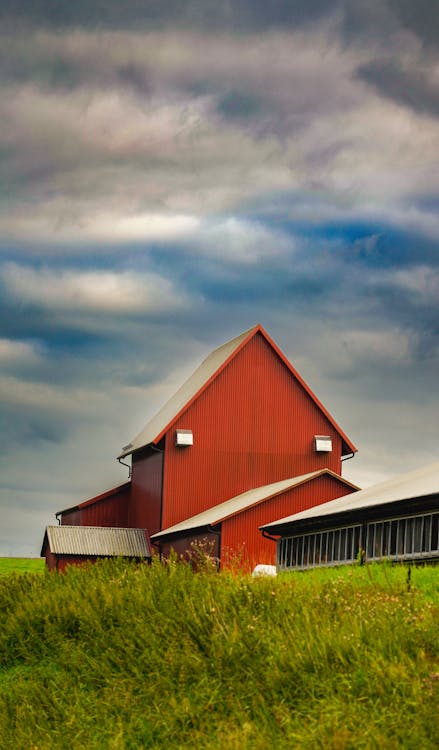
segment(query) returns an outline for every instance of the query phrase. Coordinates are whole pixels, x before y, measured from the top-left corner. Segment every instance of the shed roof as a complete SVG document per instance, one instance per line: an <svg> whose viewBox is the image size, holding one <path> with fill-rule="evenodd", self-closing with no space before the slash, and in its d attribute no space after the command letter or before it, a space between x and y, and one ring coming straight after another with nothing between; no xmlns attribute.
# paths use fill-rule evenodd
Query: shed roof
<svg viewBox="0 0 439 750"><path fill-rule="evenodd" d="M328 469L324 469L272 483L249 490L183 521L154 534L151 538L155 540L163 537L180 533L207 526L215 525L253 506L302 484L314 480L321 475L328 475L353 488L358 489L355 485Z"/></svg>
<svg viewBox="0 0 439 750"><path fill-rule="evenodd" d="M220 373L245 344L249 342L256 334L260 333L290 371L295 378L336 430L342 439L343 455L356 452L356 448L288 360L259 323L212 351L194 372L133 440L123 448L118 458L122 458L149 444L157 444L175 421Z"/></svg>
<svg viewBox="0 0 439 750"><path fill-rule="evenodd" d="M274 532L275 528L291 523L336 515L402 501L434 495L439 493L439 461L424 467L412 471L343 497L337 498L309 509L278 520L260 527Z"/></svg>
<svg viewBox="0 0 439 750"><path fill-rule="evenodd" d="M56 554L69 555L129 557L145 558L151 556L151 550L146 530L139 528L125 528L80 526L68 525L62 526L55 525L46 527L41 553L43 557L48 544L52 553Z"/></svg>

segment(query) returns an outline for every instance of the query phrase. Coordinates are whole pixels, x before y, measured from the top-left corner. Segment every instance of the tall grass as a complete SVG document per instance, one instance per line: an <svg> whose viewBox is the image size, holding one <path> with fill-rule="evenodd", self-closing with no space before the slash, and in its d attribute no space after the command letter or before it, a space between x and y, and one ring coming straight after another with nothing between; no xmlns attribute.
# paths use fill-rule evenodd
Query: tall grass
<svg viewBox="0 0 439 750"><path fill-rule="evenodd" d="M439 650L439 568L414 568L409 591L406 567L370 566L282 575L275 579L254 578L232 573L213 574L209 569L194 574L188 565L172 563L167 566L138 567L118 562L105 562L86 569L70 568L65 575L52 574L3 577L0 581L0 747L6 750L82 749L199 748L238 750L265 750L269 748L379 748L437 748L439 744L438 718Z"/></svg>

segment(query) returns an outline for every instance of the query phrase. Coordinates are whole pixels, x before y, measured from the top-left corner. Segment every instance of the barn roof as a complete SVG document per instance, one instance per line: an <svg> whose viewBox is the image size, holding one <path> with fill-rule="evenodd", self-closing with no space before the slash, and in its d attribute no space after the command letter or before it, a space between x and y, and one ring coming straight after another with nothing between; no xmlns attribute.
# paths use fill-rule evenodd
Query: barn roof
<svg viewBox="0 0 439 750"><path fill-rule="evenodd" d="M154 534L151 538L155 540L166 536L188 531L198 528L215 525L249 508L302 484L314 480L321 475L328 475L353 488L358 489L355 485L328 469L324 469L276 482L249 490L192 517Z"/></svg>
<svg viewBox="0 0 439 750"><path fill-rule="evenodd" d="M439 461L432 464L385 481L368 488L359 491L327 502L306 510L265 525L262 528L275 533L275 528L299 521L312 520L339 514L353 512L377 506L439 494Z"/></svg>
<svg viewBox="0 0 439 750"><path fill-rule="evenodd" d="M295 378L336 430L342 439L343 455L356 452L356 447L348 438L302 378L274 342L268 335L261 325L255 325L211 352L208 356L194 372L133 440L123 448L118 458L122 458L149 444L157 444L175 421L205 389L210 383L227 365L230 361L256 334L260 333L290 371Z"/></svg>
<svg viewBox="0 0 439 750"><path fill-rule="evenodd" d="M48 545L51 552L55 554L69 555L129 557L145 558L152 556L146 530L137 528L94 527L88 526L59 525L46 527L41 553L43 557Z"/></svg>

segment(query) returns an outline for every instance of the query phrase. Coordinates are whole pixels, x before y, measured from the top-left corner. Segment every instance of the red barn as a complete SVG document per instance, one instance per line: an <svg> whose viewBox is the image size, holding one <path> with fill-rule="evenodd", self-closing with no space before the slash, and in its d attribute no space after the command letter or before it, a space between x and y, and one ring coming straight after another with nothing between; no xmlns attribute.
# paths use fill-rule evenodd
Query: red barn
<svg viewBox="0 0 439 750"><path fill-rule="evenodd" d="M274 545L268 545L258 531L258 527L284 515L300 511L357 489L340 477L342 457L355 454L356 448L262 327L258 325L214 350L148 424L120 453L119 459L132 455L131 481L59 514L62 524L136 527L147 528L154 542L167 552L171 545L183 553L193 539L211 537L219 558L237 553L249 564L256 562L274 562Z"/></svg>

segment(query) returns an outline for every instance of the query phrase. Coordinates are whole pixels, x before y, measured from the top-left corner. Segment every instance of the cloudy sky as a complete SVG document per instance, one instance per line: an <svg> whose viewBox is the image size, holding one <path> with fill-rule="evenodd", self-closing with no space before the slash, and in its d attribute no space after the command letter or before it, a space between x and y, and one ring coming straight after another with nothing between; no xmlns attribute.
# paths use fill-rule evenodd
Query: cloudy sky
<svg viewBox="0 0 439 750"><path fill-rule="evenodd" d="M3 446L0 455L0 555L38 555L45 524L54 522L54 512L127 479L114 457L212 348L260 321L359 448L358 455L344 466L344 475L363 486L437 459L439 342L439 10L431 0L165 0L21 0L0 0L0 427Z"/></svg>

